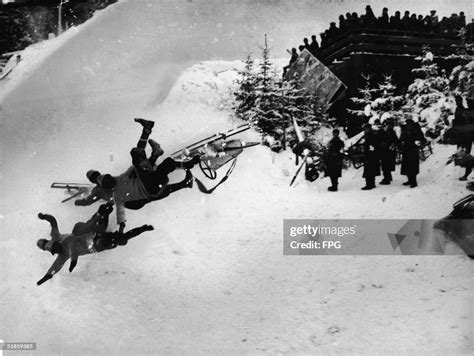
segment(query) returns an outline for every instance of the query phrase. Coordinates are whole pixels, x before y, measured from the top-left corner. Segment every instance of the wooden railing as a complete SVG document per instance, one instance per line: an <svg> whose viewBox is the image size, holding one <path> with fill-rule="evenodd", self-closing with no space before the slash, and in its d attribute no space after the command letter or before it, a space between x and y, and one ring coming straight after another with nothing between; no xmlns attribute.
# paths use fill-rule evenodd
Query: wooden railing
<svg viewBox="0 0 474 356"><path fill-rule="evenodd" d="M322 62L328 65L335 60L339 60L350 55L352 53L358 53L363 52L367 53L388 54L411 55L421 55L423 46L429 45L431 52L435 55L443 56L451 54L455 51L455 46L462 43L456 36L443 35L441 38L439 34L429 33L368 29L357 29L339 36L328 45L319 49L316 55Z"/></svg>

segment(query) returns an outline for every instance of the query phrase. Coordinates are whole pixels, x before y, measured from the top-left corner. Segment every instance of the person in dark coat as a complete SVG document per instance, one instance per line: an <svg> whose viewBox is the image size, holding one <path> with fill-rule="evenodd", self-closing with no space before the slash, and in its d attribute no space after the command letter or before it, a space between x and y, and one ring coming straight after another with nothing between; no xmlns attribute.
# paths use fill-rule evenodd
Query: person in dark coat
<svg viewBox="0 0 474 356"><path fill-rule="evenodd" d="M325 32L321 33L320 32L321 43L321 47L325 47L328 43L327 36L327 30Z"/></svg>
<svg viewBox="0 0 474 356"><path fill-rule="evenodd" d="M328 189L328 191L338 191L338 179L342 176L343 156L344 143L339 137L339 130L335 129L333 132L333 137L328 144L326 160L326 166L325 175L330 177L332 185Z"/></svg>
<svg viewBox="0 0 474 356"><path fill-rule="evenodd" d="M353 12L351 16L352 16L352 20L353 26L354 28L358 28L363 27L363 23L361 18L360 18L356 12Z"/></svg>
<svg viewBox="0 0 474 356"><path fill-rule="evenodd" d="M472 146L474 139L474 89L471 88L471 92L470 95L467 99L468 108L465 110L463 115L466 126L466 139L465 144L466 154L470 154Z"/></svg>
<svg viewBox="0 0 474 356"><path fill-rule="evenodd" d="M337 27L335 22L331 22L330 25L329 29L327 30L328 32L328 36L329 42L333 42L341 33L340 29L338 28Z"/></svg>
<svg viewBox="0 0 474 356"><path fill-rule="evenodd" d="M384 177L380 184L385 185L390 184L393 178L391 172L395 170L396 164L396 160L397 148L399 145L399 140L394 130L394 126L392 122L388 120L384 122L383 130L381 133L380 150L381 168L382 166L383 177Z"/></svg>
<svg viewBox="0 0 474 356"><path fill-rule="evenodd" d="M465 168L465 172L463 176L458 179L461 181L466 181L471 173L474 166L474 157L469 154L466 153L464 149L460 149L454 156L454 162L455 166L459 166Z"/></svg>
<svg viewBox="0 0 474 356"><path fill-rule="evenodd" d="M394 16L390 17L390 19L389 28L392 30L401 30L402 28L401 14L400 11L396 11Z"/></svg>
<svg viewBox="0 0 474 356"><path fill-rule="evenodd" d="M291 53L290 51L291 57L288 65L283 67L283 74L285 75L287 71L291 66L294 62L296 62L299 56L297 52L296 48L292 48ZM289 52L288 49L287 51Z"/></svg>
<svg viewBox="0 0 474 356"><path fill-rule="evenodd" d="M416 177L419 172L419 149L426 141L424 135L419 126L412 119L408 119L402 130L402 133L400 138L402 149L402 155L401 174L407 176L408 180L402 185L408 185L412 188L417 187L417 182Z"/></svg>
<svg viewBox="0 0 474 356"><path fill-rule="evenodd" d="M345 16L345 28L348 32L349 31L355 27L355 25L352 16L350 12L347 12Z"/></svg>
<svg viewBox="0 0 474 356"><path fill-rule="evenodd" d="M347 29L346 24L347 26L346 20L344 16L345 15L340 15L339 18L339 28L341 32L345 32Z"/></svg>
<svg viewBox="0 0 474 356"><path fill-rule="evenodd" d="M402 29L405 31L410 31L411 27L410 25L411 23L410 16L410 12L405 10L403 18L401 20Z"/></svg>
<svg viewBox="0 0 474 356"><path fill-rule="evenodd" d="M468 124L467 115L466 109L463 104L463 100L461 96L457 95L455 98L456 103L456 107L454 115L454 119L452 122L452 128L457 148L464 148L467 154L470 154L473 141L469 142L471 138L469 133L467 129Z"/></svg>
<svg viewBox="0 0 474 356"><path fill-rule="evenodd" d="M379 143L378 134L374 133L371 125L367 123L364 127L364 131L365 133L364 138L365 140L363 145L364 149L364 167L363 178L365 178L366 184L361 190L370 190L375 188L375 177L380 175Z"/></svg>
<svg viewBox="0 0 474 356"><path fill-rule="evenodd" d="M317 40L316 35L312 35L311 38L312 41L311 42L309 46L309 48L310 52L314 55L318 52L319 48L319 45Z"/></svg>
<svg viewBox="0 0 474 356"><path fill-rule="evenodd" d="M309 51L311 51L309 42L308 38L304 38L303 40L304 44L304 48L308 50Z"/></svg>
<svg viewBox="0 0 474 356"><path fill-rule="evenodd" d="M364 27L375 27L375 26L377 22L377 18L376 18L370 5L367 5L366 8L366 13L360 17L362 18Z"/></svg>
<svg viewBox="0 0 474 356"><path fill-rule="evenodd" d="M388 8L384 7L386 8L383 8L382 14L378 19L378 27L382 29L388 29L389 21Z"/></svg>

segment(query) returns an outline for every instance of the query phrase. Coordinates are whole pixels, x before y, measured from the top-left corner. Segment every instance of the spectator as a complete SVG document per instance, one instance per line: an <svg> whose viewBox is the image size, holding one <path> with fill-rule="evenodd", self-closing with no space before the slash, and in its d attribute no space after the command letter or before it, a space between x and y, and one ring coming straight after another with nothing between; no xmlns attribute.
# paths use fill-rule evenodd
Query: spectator
<svg viewBox="0 0 474 356"><path fill-rule="evenodd" d="M308 50L309 52L310 50L310 46L308 38L304 38L303 41L304 45L303 43L304 48Z"/></svg>
<svg viewBox="0 0 474 356"><path fill-rule="evenodd" d="M375 188L375 177L380 175L380 170L379 149L379 143L376 134L374 133L370 124L366 124L364 127L364 165L363 178L365 178L366 184L361 190L370 190Z"/></svg>
<svg viewBox="0 0 474 356"><path fill-rule="evenodd" d="M355 26L352 16L350 12L347 12L345 16L345 28L346 30L350 30L356 27Z"/></svg>
<svg viewBox="0 0 474 356"><path fill-rule="evenodd" d="M402 185L408 185L412 188L417 187L417 181L416 177L419 172L419 149L426 141L425 137L418 124L417 124L411 119L407 119L400 138L402 145L402 155L401 174L407 176L408 180Z"/></svg>
<svg viewBox="0 0 474 356"><path fill-rule="evenodd" d="M382 29L388 29L389 27L389 21L388 8L384 7L382 13L382 14L378 19L378 27Z"/></svg>
<svg viewBox="0 0 474 356"><path fill-rule="evenodd" d="M392 171L395 171L396 163L397 148L399 145L399 141L397 136L394 130L394 124L389 120L385 120L383 127L383 132L381 133L380 152L381 165L384 179L379 184L386 185L391 184L392 178Z"/></svg>
<svg viewBox="0 0 474 356"><path fill-rule="evenodd" d="M300 54L304 51L305 47L304 45L300 45L299 48Z"/></svg>
<svg viewBox="0 0 474 356"><path fill-rule="evenodd" d="M456 144L458 149L461 148L467 149L467 142L469 138L466 134L466 117L465 113L466 109L463 104L463 98L458 94L455 98L456 103L456 107L454 115L454 118L452 122L452 129L454 137L454 140ZM471 148L470 146L469 149L466 153L470 154Z"/></svg>
<svg viewBox="0 0 474 356"><path fill-rule="evenodd" d="M437 15L436 14L436 10L432 10L430 11L429 20L429 25L431 28L431 32L439 33L439 20Z"/></svg>
<svg viewBox="0 0 474 356"><path fill-rule="evenodd" d="M367 5L366 7L366 11L365 15L362 16L362 21L364 26L367 27L374 27L376 24L377 20L370 5Z"/></svg>
<svg viewBox="0 0 474 356"><path fill-rule="evenodd" d="M395 30L402 30L402 26L401 15L400 11L396 11L394 17L393 15L390 19L390 29Z"/></svg>
<svg viewBox="0 0 474 356"><path fill-rule="evenodd" d="M409 21L409 27L408 31L418 31L418 26L417 15L415 14L411 14Z"/></svg>
<svg viewBox="0 0 474 356"><path fill-rule="evenodd" d="M291 53L290 51L291 57L288 65L283 67L283 75L285 75L287 71L291 66L298 58L298 54L296 48L292 48Z"/></svg>
<svg viewBox="0 0 474 356"><path fill-rule="evenodd" d="M424 19L423 15L418 15L417 24L417 31L424 32L426 32L428 28L427 24Z"/></svg>
<svg viewBox="0 0 474 356"><path fill-rule="evenodd" d="M312 41L309 46L310 53L311 52L315 56L319 49L319 45L316 38L316 35L312 35L311 37Z"/></svg>
<svg viewBox="0 0 474 356"><path fill-rule="evenodd" d="M341 32L345 32L347 28L346 27L346 21L343 15L340 15L339 18L339 29Z"/></svg>
<svg viewBox="0 0 474 356"><path fill-rule="evenodd" d="M443 35L449 34L448 33L448 22L449 22L447 17L443 17L440 23L439 24L439 33Z"/></svg>
<svg viewBox="0 0 474 356"><path fill-rule="evenodd" d="M330 177L332 185L328 189L328 191L338 191L338 179L342 176L343 156L344 143L339 137L339 130L334 128L333 133L333 137L330 141L328 145L326 160L325 165L326 163L325 175Z"/></svg>
<svg viewBox="0 0 474 356"><path fill-rule="evenodd" d="M296 48L292 48L291 52L291 56L289 64L291 65L292 64L297 60L298 56L298 54Z"/></svg>
<svg viewBox="0 0 474 356"><path fill-rule="evenodd" d="M410 13L409 11L405 11L404 15L401 21L402 23L402 29L405 31L410 31L411 26L410 25Z"/></svg>
<svg viewBox="0 0 474 356"><path fill-rule="evenodd" d="M466 20L464 12L460 12L459 16L459 20L458 29L459 29L466 26Z"/></svg>
<svg viewBox="0 0 474 356"><path fill-rule="evenodd" d="M459 18L457 14L455 13L454 12L448 20L447 18L447 34L450 35L454 35L456 30L459 26Z"/></svg>
<svg viewBox="0 0 474 356"><path fill-rule="evenodd" d="M340 34L340 30L336 27L336 23L335 22L331 22L330 25L330 27L328 31L328 38L329 42L333 42L339 35Z"/></svg>
<svg viewBox="0 0 474 356"><path fill-rule="evenodd" d="M328 43L327 38L327 34L325 31L324 33L320 33L321 41L321 47L325 47L327 44Z"/></svg>
<svg viewBox="0 0 474 356"><path fill-rule="evenodd" d="M352 15L352 20L354 28L359 28L363 26L363 23L361 18L359 18L357 13L355 12L353 12Z"/></svg>

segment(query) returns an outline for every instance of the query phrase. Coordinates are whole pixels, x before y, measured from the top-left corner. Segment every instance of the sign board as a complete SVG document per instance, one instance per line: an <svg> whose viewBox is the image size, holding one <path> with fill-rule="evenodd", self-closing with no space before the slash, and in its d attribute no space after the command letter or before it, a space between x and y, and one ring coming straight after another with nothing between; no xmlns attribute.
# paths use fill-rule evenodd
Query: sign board
<svg viewBox="0 0 474 356"><path fill-rule="evenodd" d="M310 92L320 98L322 102L328 104L336 99L336 94L341 92L341 88L346 89L347 87L334 73L307 50L305 49L299 56L297 60L293 63L286 73L284 78L285 80L298 79L303 87L307 88Z"/></svg>

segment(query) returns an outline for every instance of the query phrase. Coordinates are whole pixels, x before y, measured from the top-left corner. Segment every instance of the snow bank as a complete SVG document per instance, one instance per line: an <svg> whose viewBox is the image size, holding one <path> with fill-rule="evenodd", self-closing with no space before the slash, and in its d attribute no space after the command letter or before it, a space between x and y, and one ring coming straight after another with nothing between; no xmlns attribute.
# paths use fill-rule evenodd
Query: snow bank
<svg viewBox="0 0 474 356"><path fill-rule="evenodd" d="M49 236L49 226L35 217L39 211L56 215L62 232L70 232L75 222L88 219L97 207L83 208L61 203L62 193L48 188L54 180L84 180L87 169L97 168L104 172L119 173L130 165L128 150L135 145L141 130L132 117L144 116L157 122L152 136L169 152L192 140L233 126L226 103L238 63L248 47L261 40L263 31L275 34L275 54L299 40L302 34L327 26L327 19L336 19L342 8L361 11L360 3L288 2L230 2L229 7L205 0L184 3L148 1L121 2L105 10L100 18L64 44L6 95L2 104L2 184L0 248L4 251L0 264L3 274L0 334L4 340L37 341L37 355L69 354L232 353L387 353L391 352L440 353L466 353L472 350L471 334L473 266L464 257L390 256L298 257L282 256L282 218L438 218L450 212L450 204L466 194L465 184L457 180L460 168L444 164L454 148L436 145L434 154L422 166L418 189L402 188L403 178L396 175L393 185L362 193L361 170L345 171L337 194L327 192L328 181L322 178L311 185L300 177L293 188L287 186L296 167L291 153L274 155L264 147L251 148L241 155L232 177L212 195L201 195L196 189L177 192L171 197L127 214L129 228L150 222L156 231L144 234L123 248L81 258L73 274L63 271L39 288L35 284L52 262L51 256L38 250L34 240ZM249 132L241 137L255 140L255 133ZM184 172L177 172L171 179L180 180Z"/></svg>
<svg viewBox="0 0 474 356"><path fill-rule="evenodd" d="M68 171L53 169L45 156L37 158L47 169L34 173L43 183L32 196L21 192L29 189L18 186L13 190L23 198L17 211L7 213L2 221L3 237L0 246L7 253L1 261L7 284L1 303L4 319L0 331L5 339L37 340L39 354L57 354L79 350L83 353L158 352L201 352L220 353L257 351L311 353L315 352L420 351L463 352L467 350L460 338L469 330L468 317L472 264L460 257L382 257L294 258L282 255L281 224L284 218L435 218L447 214L450 204L465 194L464 184L457 181L458 168L444 165L453 150L447 146L436 146L434 155L422 164L419 189L408 189L401 186L402 178L397 176L393 185L362 193L361 169L344 171L339 193L327 192L328 180L320 179L311 185L299 177L294 188L287 187L296 168L291 152L274 155L265 147L251 148L242 154L231 178L211 196L205 196L194 190L181 191L165 200L151 204L139 211L127 211L129 228L150 222L157 230L139 237L124 248L80 258L78 267L71 275L64 271L39 288L35 284L52 261L51 256L38 250L34 243L36 238L48 236L49 226L35 217L38 211L53 213L58 217L61 232L70 231L75 221L87 219L96 208L81 208L59 203L62 193L47 189L47 184L62 172L75 179L85 172L85 164L77 165L77 159L60 162ZM168 138L199 136L234 126L228 119L229 111L221 107L223 93L232 88L237 62L202 62L187 69L173 87L164 103L146 113L160 122L151 137L164 141L166 152L182 143ZM120 133L122 144L114 153L114 162L103 151L96 159L98 166L118 172L130 163L125 142L134 145L140 130L128 119L128 129ZM95 159L89 147L98 145L85 136L80 147L85 162ZM180 171L172 176L172 180L182 179ZM242 137L257 139L251 131Z"/></svg>

